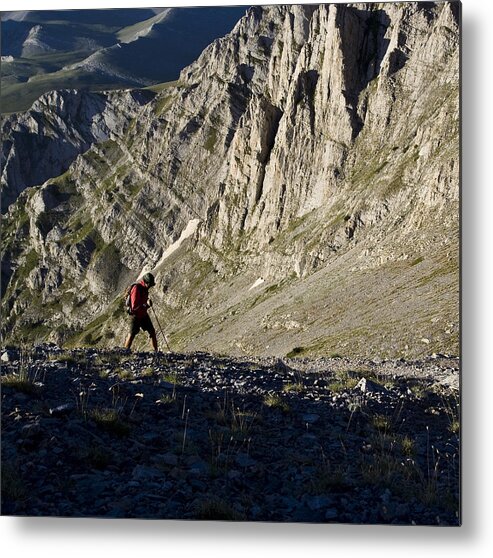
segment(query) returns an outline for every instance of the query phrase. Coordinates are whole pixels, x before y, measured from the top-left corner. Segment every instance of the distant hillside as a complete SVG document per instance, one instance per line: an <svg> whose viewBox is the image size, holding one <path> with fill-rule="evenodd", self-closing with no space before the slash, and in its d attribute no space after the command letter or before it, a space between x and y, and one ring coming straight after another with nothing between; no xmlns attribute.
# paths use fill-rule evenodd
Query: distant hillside
<svg viewBox="0 0 493 558"><path fill-rule="evenodd" d="M197 58L203 49L215 39L229 32L245 11L242 7L222 8L184 8L48 11L2 12L1 33L2 64L1 69L1 113L24 111L42 94L55 89L78 88L97 90L151 85L177 79L181 70Z"/></svg>

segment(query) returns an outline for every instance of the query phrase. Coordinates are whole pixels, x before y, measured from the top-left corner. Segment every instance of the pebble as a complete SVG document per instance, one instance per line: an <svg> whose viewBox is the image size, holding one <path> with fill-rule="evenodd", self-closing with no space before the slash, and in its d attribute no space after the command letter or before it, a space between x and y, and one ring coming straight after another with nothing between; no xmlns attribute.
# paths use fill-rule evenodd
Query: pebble
<svg viewBox="0 0 493 558"><path fill-rule="evenodd" d="M4 351L0 357L2 362L10 362L13 358L13 353L8 351Z"/></svg>
<svg viewBox="0 0 493 558"><path fill-rule="evenodd" d="M50 414L51 415L56 417L58 416L62 416L67 415L71 413L75 410L75 405L70 403L66 403L68 404L63 404L49 410Z"/></svg>

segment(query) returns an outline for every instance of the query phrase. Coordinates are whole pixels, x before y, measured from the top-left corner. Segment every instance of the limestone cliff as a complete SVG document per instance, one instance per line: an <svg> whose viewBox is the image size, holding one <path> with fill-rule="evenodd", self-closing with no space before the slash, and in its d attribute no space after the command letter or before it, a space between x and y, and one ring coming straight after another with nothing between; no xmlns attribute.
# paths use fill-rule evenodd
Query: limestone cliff
<svg viewBox="0 0 493 558"><path fill-rule="evenodd" d="M122 307L117 293L145 269L154 269L159 280L154 297L174 348L269 354L341 354L416 355L438 351L458 352L459 150L459 4L447 2L252 7L229 34L210 45L195 63L183 70L177 86L166 87L150 101L129 103L130 92L107 98L102 113L115 115L112 126L102 125L64 174L55 165L22 193L7 213L3 233L5 250L2 277L6 338L44 338L103 344L121 342ZM24 134L6 135L12 152L19 153L26 134L37 132L28 126ZM49 121L54 110L51 106L43 114Z"/></svg>

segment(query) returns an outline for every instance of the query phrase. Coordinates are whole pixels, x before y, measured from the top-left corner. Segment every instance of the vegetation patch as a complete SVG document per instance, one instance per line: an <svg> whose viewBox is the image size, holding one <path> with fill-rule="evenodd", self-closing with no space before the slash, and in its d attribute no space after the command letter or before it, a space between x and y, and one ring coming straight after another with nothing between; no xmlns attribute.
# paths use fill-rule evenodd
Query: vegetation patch
<svg viewBox="0 0 493 558"><path fill-rule="evenodd" d="M379 431L385 433L389 432L392 428L392 419L386 415L378 414L373 416L371 422L373 427Z"/></svg>
<svg viewBox="0 0 493 558"><path fill-rule="evenodd" d="M182 385L183 382L177 373L172 373L170 374L165 374L162 376L162 380L168 383L175 385Z"/></svg>
<svg viewBox="0 0 493 558"><path fill-rule="evenodd" d="M38 394L39 390L38 386L36 386L34 380L25 374L16 374L12 373L1 377L1 385L4 387L11 388L17 391L31 395L35 395Z"/></svg>
<svg viewBox="0 0 493 558"><path fill-rule="evenodd" d="M159 84L152 85L145 88L146 89L159 93L164 90L174 87L178 87L180 84L179 80L175 80L175 81L164 82Z"/></svg>
<svg viewBox="0 0 493 558"><path fill-rule="evenodd" d="M35 250L33 249L26 255L24 263L22 267L18 271L18 278L26 278L32 270L39 266L39 256Z"/></svg>
<svg viewBox="0 0 493 558"><path fill-rule="evenodd" d="M328 461L324 460L321 466L318 467L309 486L309 492L313 494L340 492L350 489L352 484L350 478L350 468L341 465L333 466Z"/></svg>
<svg viewBox="0 0 493 558"><path fill-rule="evenodd" d="M134 375L131 370L123 369L117 369L116 372L120 380L130 380L134 379Z"/></svg>
<svg viewBox="0 0 493 558"><path fill-rule="evenodd" d="M168 394L163 394L155 403L167 406L165 405L171 405L176 403L176 394L175 396Z"/></svg>
<svg viewBox="0 0 493 558"><path fill-rule="evenodd" d="M210 128L208 134L206 141L204 145L205 149L212 153L216 144L218 132L215 128Z"/></svg>
<svg viewBox="0 0 493 558"><path fill-rule="evenodd" d="M295 347L285 356L288 358L293 358L299 356L301 356L306 350L306 348L302 347Z"/></svg>
<svg viewBox="0 0 493 558"><path fill-rule="evenodd" d="M80 450L79 455L80 459L84 462L91 468L100 469L104 470L114 461L114 454L105 446L94 444Z"/></svg>
<svg viewBox="0 0 493 558"><path fill-rule="evenodd" d="M283 386L283 391L287 393L301 393L305 390L303 383L299 382L294 382L296 383L288 383Z"/></svg>
<svg viewBox="0 0 493 558"><path fill-rule="evenodd" d="M274 409L278 409L284 412L289 412L290 409L288 403L283 400L283 398L276 394L270 394L265 396L263 400L263 404L268 407Z"/></svg>
<svg viewBox="0 0 493 558"><path fill-rule="evenodd" d="M414 455L416 451L416 445L413 439L406 435L400 441L402 452L405 456L410 457L414 456Z"/></svg>
<svg viewBox="0 0 493 558"><path fill-rule="evenodd" d="M327 389L332 392L336 393L347 390L353 389L357 384L359 380L348 373L348 372L344 371L338 373L335 379L328 384Z"/></svg>
<svg viewBox="0 0 493 558"><path fill-rule="evenodd" d="M96 424L104 430L119 437L129 436L131 429L129 424L121 419L120 414L115 409L97 408L90 411L88 415Z"/></svg>

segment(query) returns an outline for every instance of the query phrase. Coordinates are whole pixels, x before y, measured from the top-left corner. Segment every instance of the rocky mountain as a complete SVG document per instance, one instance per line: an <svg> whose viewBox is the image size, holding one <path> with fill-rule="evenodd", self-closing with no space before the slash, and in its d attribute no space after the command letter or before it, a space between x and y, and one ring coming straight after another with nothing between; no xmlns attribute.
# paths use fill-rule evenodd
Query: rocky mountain
<svg viewBox="0 0 493 558"><path fill-rule="evenodd" d="M106 121L102 114L118 114L117 122L86 145L62 175L60 161L43 161L42 168L54 164L50 179L46 174L30 187L15 169L21 159L31 168L31 156L21 146L30 134L63 143L63 118L56 124L57 100L40 113L51 124L38 127L34 111L5 122L3 187L12 193L2 232L4 250L2 271L3 337L9 341L49 339L58 343L120 345L126 332L120 293L145 270L153 270L159 280L152 297L173 349L214 351L231 354L296 355L326 354L404 356L459 351L459 3L431 3L277 6L251 8L229 34L211 44L194 63L182 71L177 84L164 88L144 104L128 92L99 96L88 125ZM67 107L79 103L78 93L59 93Z"/></svg>
<svg viewBox="0 0 493 558"><path fill-rule="evenodd" d="M228 32L245 12L244 7L205 8L114 9L88 10L8 12L2 14L2 113L26 110L42 93L62 88L82 88L94 90L147 86L177 79L181 70L197 58L201 51L216 38Z"/></svg>
<svg viewBox="0 0 493 558"><path fill-rule="evenodd" d="M130 91L124 95L120 93L103 93L72 90L47 93L35 102L29 112L16 114L3 120L1 129L2 137L7 138L3 144L2 163L2 211L6 210L12 202L16 200L20 192L27 187L37 185L54 176L58 176L67 171L71 163L95 143L102 142L123 134L130 115L137 115L140 107L153 98L154 92L147 90L138 90ZM115 94L119 101L114 102ZM26 153L28 158L26 165Z"/></svg>

